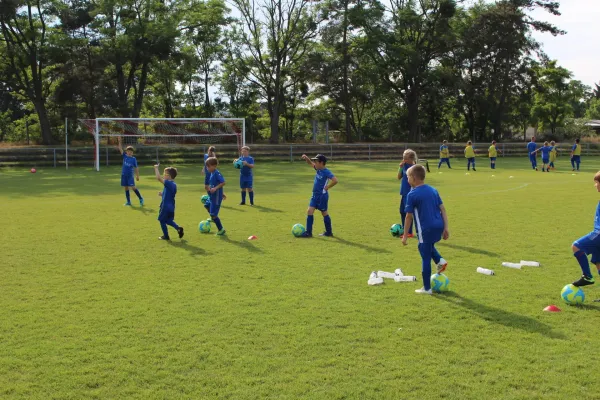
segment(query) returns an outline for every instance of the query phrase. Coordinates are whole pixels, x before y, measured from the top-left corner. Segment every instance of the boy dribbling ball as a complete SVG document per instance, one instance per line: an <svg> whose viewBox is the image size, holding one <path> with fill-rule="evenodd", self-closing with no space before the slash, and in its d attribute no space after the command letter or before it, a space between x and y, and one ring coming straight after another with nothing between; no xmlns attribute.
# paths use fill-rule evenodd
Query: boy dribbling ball
<svg viewBox="0 0 600 400"><path fill-rule="evenodd" d="M175 198L177 191L177 186L174 181L178 173L176 168L172 167L165 168L161 177L158 165L154 165L154 170L157 180L162 183L164 187L163 190L160 194L162 198L160 206L158 220L160 223L163 234L164 235L158 238L161 240L170 240L167 226L170 226L177 230L180 239L184 236L184 228L179 226L174 222L175 210Z"/></svg>

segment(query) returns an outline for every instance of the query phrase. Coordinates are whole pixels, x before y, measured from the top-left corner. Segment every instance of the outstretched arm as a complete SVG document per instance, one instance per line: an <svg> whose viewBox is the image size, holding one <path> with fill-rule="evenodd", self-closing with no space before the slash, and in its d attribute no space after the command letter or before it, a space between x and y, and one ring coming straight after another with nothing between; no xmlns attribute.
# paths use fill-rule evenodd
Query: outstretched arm
<svg viewBox="0 0 600 400"><path fill-rule="evenodd" d="M122 156L124 152L123 151L122 144L122 140L120 136L118 136L118 148L120 152L120 153Z"/></svg>
<svg viewBox="0 0 600 400"><path fill-rule="evenodd" d="M310 165L314 168L315 167L315 163L305 154L303 154L301 158L305 160L307 163L308 164Z"/></svg>
<svg viewBox="0 0 600 400"><path fill-rule="evenodd" d="M154 169L155 175L158 181L164 184L164 180L162 176L161 176L158 167L159 169L159 165L154 165Z"/></svg>

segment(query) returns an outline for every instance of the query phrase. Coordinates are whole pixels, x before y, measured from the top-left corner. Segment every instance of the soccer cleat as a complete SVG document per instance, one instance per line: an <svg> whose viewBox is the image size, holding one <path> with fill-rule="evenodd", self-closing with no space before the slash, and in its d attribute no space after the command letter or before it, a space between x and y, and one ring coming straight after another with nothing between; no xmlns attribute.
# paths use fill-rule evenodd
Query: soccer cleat
<svg viewBox="0 0 600 400"><path fill-rule="evenodd" d="M437 273L440 274L446 270L448 264L446 260L442 258L441 258L439 263L437 265Z"/></svg>
<svg viewBox="0 0 600 400"><path fill-rule="evenodd" d="M596 282L595 281L593 277L587 277L584 275L578 280L572 283L573 286L579 287L583 286L592 285Z"/></svg>
<svg viewBox="0 0 600 400"><path fill-rule="evenodd" d="M246 203L245 202L241 202L241 203L238 204L240 205L245 205Z"/></svg>
<svg viewBox="0 0 600 400"><path fill-rule="evenodd" d="M126 206L131 206L131 202L127 202L123 205Z"/></svg>
<svg viewBox="0 0 600 400"><path fill-rule="evenodd" d="M473 171L476 171L475 167L473 167Z"/></svg>
<svg viewBox="0 0 600 400"><path fill-rule="evenodd" d="M297 237L301 238L312 238L312 234L306 231L301 235Z"/></svg>
<svg viewBox="0 0 600 400"><path fill-rule="evenodd" d="M318 235L320 236L329 237L333 237L333 233L329 232L324 232Z"/></svg>
<svg viewBox="0 0 600 400"><path fill-rule="evenodd" d="M430 295L432 294L432 290L431 289L427 290L423 287L423 288L415 290L415 293L420 294L426 294Z"/></svg>
<svg viewBox="0 0 600 400"><path fill-rule="evenodd" d="M408 233L407 238L414 238L414 234L409 234Z"/></svg>
<svg viewBox="0 0 600 400"><path fill-rule="evenodd" d="M177 231L180 239L181 238L184 236L184 229L183 227L179 227L179 229Z"/></svg>
<svg viewBox="0 0 600 400"><path fill-rule="evenodd" d="M538 171L538 168L536 166L535 171Z"/></svg>
<svg viewBox="0 0 600 400"><path fill-rule="evenodd" d="M157 239L161 240L165 240L170 241L170 238L169 237L161 236Z"/></svg>
<svg viewBox="0 0 600 400"><path fill-rule="evenodd" d="M225 235L226 231L225 229L222 229L216 233L216 235L221 236Z"/></svg>
<svg viewBox="0 0 600 400"><path fill-rule="evenodd" d="M140 206L144 206L144 198L140 198L139 202L140 200Z"/></svg>

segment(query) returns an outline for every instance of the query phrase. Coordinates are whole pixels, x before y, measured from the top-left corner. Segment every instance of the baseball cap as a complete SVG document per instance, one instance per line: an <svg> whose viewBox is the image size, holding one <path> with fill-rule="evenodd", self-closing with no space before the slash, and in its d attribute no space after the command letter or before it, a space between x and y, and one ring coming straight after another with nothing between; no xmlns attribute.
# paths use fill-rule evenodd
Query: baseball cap
<svg viewBox="0 0 600 400"><path fill-rule="evenodd" d="M314 160L318 160L318 161L326 163L327 162L327 158L322 154L318 154L314 157L310 159Z"/></svg>

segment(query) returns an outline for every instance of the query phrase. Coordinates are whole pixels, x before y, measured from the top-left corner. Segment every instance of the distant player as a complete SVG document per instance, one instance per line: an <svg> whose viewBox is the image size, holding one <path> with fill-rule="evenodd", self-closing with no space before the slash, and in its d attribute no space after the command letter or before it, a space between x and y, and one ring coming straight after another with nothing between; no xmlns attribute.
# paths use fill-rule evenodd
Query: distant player
<svg viewBox="0 0 600 400"><path fill-rule="evenodd" d="M532 137L530 142L527 144L527 148L529 157L532 167L535 171L538 171L536 153L535 153L537 146L535 142L535 137Z"/></svg>
<svg viewBox="0 0 600 400"><path fill-rule="evenodd" d="M555 141L551 141L550 144L552 146L552 150L550 152L550 162L549 167L555 170L555 166L554 164L557 158L558 153L557 148Z"/></svg>
<svg viewBox="0 0 600 400"><path fill-rule="evenodd" d="M414 291L420 294L431 294L430 278L431 274L431 259L437 264L437 274L445 271L448 263L441 256L435 247L435 243L439 242L442 238L446 241L449 237L449 228L446 210L436 189L424 183L426 172L424 167L420 165L415 165L408 170L408 178L412 189L407 197L405 231L402 240L403 245L407 245L408 236L406 229L411 227L414 219L419 243L418 247L422 260L422 276L424 287Z"/></svg>
<svg viewBox="0 0 600 400"><path fill-rule="evenodd" d="M240 170L240 179L241 197L241 201L240 205L246 205L246 193L248 193L251 207L254 205L253 179L254 159L249 154L250 149L247 145L241 148L242 155L239 159L244 163Z"/></svg>
<svg viewBox="0 0 600 400"><path fill-rule="evenodd" d="M543 165L542 168L542 172L549 172L550 168L550 154L553 149L553 148L548 141L545 141L543 146L539 148L533 152L534 156L539 150L542 154L542 161Z"/></svg>
<svg viewBox="0 0 600 400"><path fill-rule="evenodd" d="M212 220L216 225L218 229L217 235L224 235L226 232L222 225L222 224L218 215L219 213L222 201L224 199L223 186L225 186L225 181L219 170L217 169L218 165L218 160L214 157L209 157L206 162L207 170L210 174L209 181L209 194L210 198L209 211Z"/></svg>
<svg viewBox="0 0 600 400"><path fill-rule="evenodd" d="M204 180L205 190L208 194L209 190L209 182L210 174L207 169L206 162L208 158L212 157L216 158L216 150L214 146L210 146L208 149L207 153L204 154L204 167L202 171L203 176L204 174Z"/></svg>
<svg viewBox="0 0 600 400"><path fill-rule="evenodd" d="M497 156L499 151L501 154L501 151L497 149L496 141L494 139L488 149L488 155L490 159L490 165L491 169L495 169L496 161Z"/></svg>
<svg viewBox="0 0 600 400"><path fill-rule="evenodd" d="M440 169L441 165L445 162L450 170L451 168L449 160L449 151L448 144L447 140L443 140L443 142L441 146L440 147L440 160L438 165L438 169Z"/></svg>
<svg viewBox="0 0 600 400"><path fill-rule="evenodd" d="M595 284L595 281L591 272L588 259L588 255L591 255L591 262L595 264L599 274L600 274L600 201L597 206L594 222L594 229L591 233L576 240L572 245L572 249L575 257L579 263L583 274L581 278L577 281L573 282L573 286L583 286ZM594 184L597 192L600 192L600 171L594 175Z"/></svg>
<svg viewBox="0 0 600 400"><path fill-rule="evenodd" d="M158 238L161 240L170 240L167 225L176 229L180 238L184 237L184 229L176 224L174 220L175 212L175 198L177 191L177 186L174 180L177 175L177 169L172 167L165 168L161 177L158 165L154 165L154 170L157 180L162 183L164 187L162 192L158 193L162 198L159 213L158 220L160 223L163 234L164 235Z"/></svg>
<svg viewBox="0 0 600 400"><path fill-rule="evenodd" d="M581 150L580 139L575 139L575 143L572 148L571 155L571 159L572 171L576 171L575 170L579 171L580 167L580 162Z"/></svg>
<svg viewBox="0 0 600 400"><path fill-rule="evenodd" d="M464 150L465 158L467 158L468 164L466 169L470 170L472 164L473 168L473 171L476 171L475 166L475 154L476 154L474 149L472 146L472 142L469 140L467 143L467 145Z"/></svg>
<svg viewBox="0 0 600 400"><path fill-rule="evenodd" d="M133 157L134 149L132 146L128 146L124 153L122 146L121 137L118 137L118 148L122 156L123 162L121 180L121 185L125 191L126 202L123 206L131 206L130 195L129 189L132 189L137 196L140 202L140 206L144 206L144 200L139 191L135 186L134 175L135 172L135 180L139 182L139 170L136 158Z"/></svg>
<svg viewBox="0 0 600 400"><path fill-rule="evenodd" d="M399 165L397 179L401 180L400 191L401 200L400 203L400 208L401 224L403 227L405 223L406 213L405 209L406 205L406 197L411 189L408 179L407 170L417 163L417 156L416 152L410 149L406 149L403 154L403 161ZM412 226L411 226L408 232L408 237L413 237Z"/></svg>
<svg viewBox="0 0 600 400"><path fill-rule="evenodd" d="M329 190L338 183L338 180L330 170L326 168L327 159L324 155L320 154L311 159L303 153L302 157L307 163L312 166L316 173L314 181L312 194L307 212L306 232L300 237L312 237L312 231L314 219L314 210L320 210L324 218L325 232L319 235L322 236L332 237L332 223L328 211Z"/></svg>

